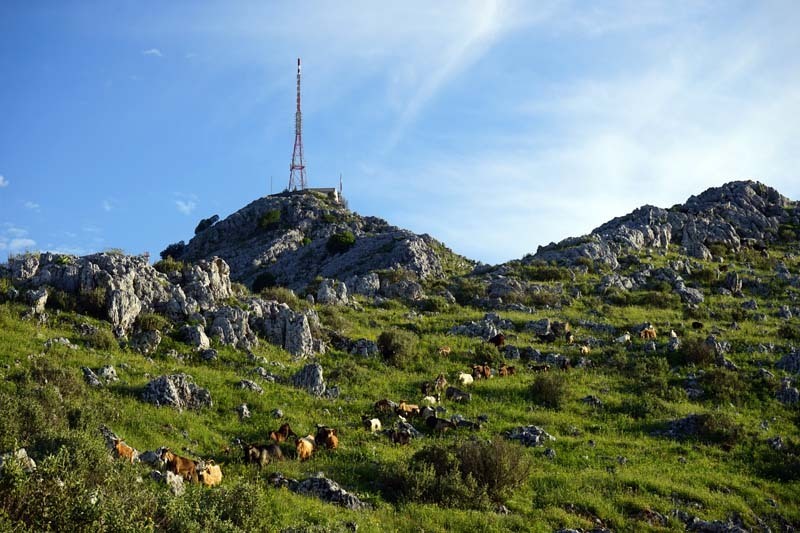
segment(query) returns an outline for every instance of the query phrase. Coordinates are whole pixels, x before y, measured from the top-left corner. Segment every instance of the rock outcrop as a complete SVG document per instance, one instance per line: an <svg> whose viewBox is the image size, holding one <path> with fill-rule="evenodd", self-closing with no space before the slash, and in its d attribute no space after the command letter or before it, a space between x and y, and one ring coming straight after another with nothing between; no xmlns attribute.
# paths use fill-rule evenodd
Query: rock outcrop
<svg viewBox="0 0 800 533"><path fill-rule="evenodd" d="M639 208L627 215L613 219L592 231L589 235L568 239L540 247L536 254L523 258L524 265L535 261L554 261L560 264L573 266L587 260L602 262L616 269L621 255L630 251L651 248L666 250L671 243L680 245L685 254L698 259L713 259L712 249L719 247L735 251L746 245L759 247L776 239L780 225L787 222L797 223L799 214L795 203L784 197L774 189L754 181L734 181L717 188L711 188L697 196L693 196L684 204L665 209L647 205Z"/></svg>
<svg viewBox="0 0 800 533"><path fill-rule="evenodd" d="M194 262L216 256L223 258L230 267L232 279L250 285L259 280L269 280L296 290L304 289L317 276L357 284L356 293L369 293L374 285L374 278L363 278L376 271L390 269L410 271L422 279L442 277L443 273L441 253L445 253L461 262L466 271L471 263L457 256L427 235L417 235L409 231L397 228L378 218L360 216L324 195L306 191L272 195L258 199L224 219L204 229L184 245L173 245L163 252L177 259ZM338 248L329 244L331 237L350 233L355 238L353 243Z"/></svg>
<svg viewBox="0 0 800 533"><path fill-rule="evenodd" d="M182 373L161 376L149 382L142 394L142 399L158 406L168 406L180 409L199 409L205 407L211 407L213 403L209 391L195 384L191 376Z"/></svg>

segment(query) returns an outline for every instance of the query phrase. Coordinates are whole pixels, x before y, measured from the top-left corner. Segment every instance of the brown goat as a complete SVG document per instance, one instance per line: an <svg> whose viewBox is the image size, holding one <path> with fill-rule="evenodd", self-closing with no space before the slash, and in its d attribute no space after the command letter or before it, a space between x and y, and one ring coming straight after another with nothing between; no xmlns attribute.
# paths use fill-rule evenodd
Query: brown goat
<svg viewBox="0 0 800 533"><path fill-rule="evenodd" d="M309 434L308 436L301 438L296 439L296 447L297 457L300 461L304 461L310 459L316 447L315 439L313 435Z"/></svg>
<svg viewBox="0 0 800 533"><path fill-rule="evenodd" d="M190 459L173 454L169 449L166 448L162 450L161 458L166 464L166 468L174 474L178 475L189 481L198 482L197 462L191 459Z"/></svg>
<svg viewBox="0 0 800 533"><path fill-rule="evenodd" d="M115 438L113 441L114 448L113 448L116 454L119 458L124 458L130 461L132 465L137 458L139 454L136 450L124 443L121 439Z"/></svg>
<svg viewBox="0 0 800 533"><path fill-rule="evenodd" d="M319 426L315 438L315 442L319 446L324 446L328 449L337 449L339 443L337 431L336 429L325 426Z"/></svg>

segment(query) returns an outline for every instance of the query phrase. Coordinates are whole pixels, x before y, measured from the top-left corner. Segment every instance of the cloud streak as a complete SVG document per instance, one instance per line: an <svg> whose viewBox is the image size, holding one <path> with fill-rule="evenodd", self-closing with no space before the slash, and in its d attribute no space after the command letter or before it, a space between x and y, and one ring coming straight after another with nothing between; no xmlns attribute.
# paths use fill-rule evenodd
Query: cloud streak
<svg viewBox="0 0 800 533"><path fill-rule="evenodd" d="M178 211L183 214L188 216L194 211L197 206L196 202L192 200L175 200L175 205Z"/></svg>
<svg viewBox="0 0 800 533"><path fill-rule="evenodd" d="M148 56L159 57L159 58L164 57L162 53L159 49L155 48L151 48L151 49L144 50L142 51L142 55Z"/></svg>
<svg viewBox="0 0 800 533"><path fill-rule="evenodd" d="M9 181L2 175L0 175L0 188L3 188L8 186L9 185Z"/></svg>

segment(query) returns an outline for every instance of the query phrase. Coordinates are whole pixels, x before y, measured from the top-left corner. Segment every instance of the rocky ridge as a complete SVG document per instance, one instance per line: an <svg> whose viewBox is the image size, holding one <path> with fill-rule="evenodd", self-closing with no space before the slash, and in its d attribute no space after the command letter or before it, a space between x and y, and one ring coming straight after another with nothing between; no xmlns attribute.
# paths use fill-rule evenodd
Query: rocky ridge
<svg viewBox="0 0 800 533"><path fill-rule="evenodd" d="M423 280L439 278L444 275L443 255L469 269L471 262L452 253L428 235L419 235L390 225L380 218L359 216L323 194L306 191L272 195L258 199L224 219L213 223L214 217L200 224L196 234L186 245L182 242L172 245L161 253L179 260L193 262L216 256L224 259L231 268L231 279L251 286L259 279L297 290L305 289L317 276L347 282L349 292L362 293L380 290L380 284L373 279L364 277L375 271L391 269L411 272ZM331 237L348 233L352 234L354 242L338 249L328 244Z"/></svg>
<svg viewBox="0 0 800 533"><path fill-rule="evenodd" d="M734 181L719 187L709 189L699 195L690 197L685 204L674 206L668 209L645 205L624 216L613 219L584 236L565 239L560 242L539 247L536 253L523 258L524 265L535 261L554 261L559 264L573 266L588 260L602 262L614 268L619 267L619 257L627 252L644 248L666 249L671 244L677 244L687 256L708 260L713 258L712 249L720 246L727 250L738 251L742 246L761 247L778 239L781 225L800 223L800 213L796 202L791 201L772 188L755 181Z"/></svg>

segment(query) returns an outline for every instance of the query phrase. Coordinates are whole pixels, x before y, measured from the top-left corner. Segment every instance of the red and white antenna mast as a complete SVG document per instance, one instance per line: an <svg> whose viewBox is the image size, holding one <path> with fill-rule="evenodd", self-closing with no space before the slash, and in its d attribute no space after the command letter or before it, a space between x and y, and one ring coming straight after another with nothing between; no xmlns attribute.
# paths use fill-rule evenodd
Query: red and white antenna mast
<svg viewBox="0 0 800 533"><path fill-rule="evenodd" d="M301 61L299 57L297 60L297 87L296 108L295 137L288 189L291 191L299 189L304 190L307 186L305 165L303 153L302 130L301 101Z"/></svg>

